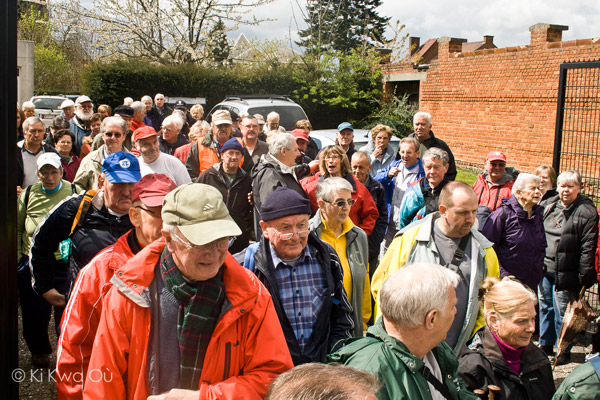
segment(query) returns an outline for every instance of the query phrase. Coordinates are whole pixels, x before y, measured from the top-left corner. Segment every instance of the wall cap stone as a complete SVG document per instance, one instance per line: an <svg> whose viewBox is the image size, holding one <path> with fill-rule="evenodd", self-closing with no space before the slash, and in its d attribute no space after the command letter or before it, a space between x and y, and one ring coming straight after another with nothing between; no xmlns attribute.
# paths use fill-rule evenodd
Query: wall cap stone
<svg viewBox="0 0 600 400"><path fill-rule="evenodd" d="M456 38L444 36L437 39L438 43L455 42L462 43L467 42L467 39L460 38Z"/></svg>
<svg viewBox="0 0 600 400"><path fill-rule="evenodd" d="M529 31L532 32L542 30L546 30L551 29L557 31L564 31L569 29L569 27L564 25L559 25L544 23L539 23L529 27Z"/></svg>

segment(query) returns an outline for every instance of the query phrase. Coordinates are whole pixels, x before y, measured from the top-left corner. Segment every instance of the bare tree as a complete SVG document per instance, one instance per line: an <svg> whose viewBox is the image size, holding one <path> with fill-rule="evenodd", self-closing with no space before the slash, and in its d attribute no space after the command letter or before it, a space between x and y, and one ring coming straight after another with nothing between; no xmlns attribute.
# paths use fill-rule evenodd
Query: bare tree
<svg viewBox="0 0 600 400"><path fill-rule="evenodd" d="M99 53L106 59L130 56L140 57L164 64L172 63L203 62L208 56L207 41L209 32L221 19L229 30L236 30L241 25L255 25L268 19L258 19L250 14L255 7L269 3L274 0L93 0L92 5L87 7L81 1L77 8L70 5L74 0L62 0L54 5L72 19L79 19L94 38L92 46L95 53Z"/></svg>

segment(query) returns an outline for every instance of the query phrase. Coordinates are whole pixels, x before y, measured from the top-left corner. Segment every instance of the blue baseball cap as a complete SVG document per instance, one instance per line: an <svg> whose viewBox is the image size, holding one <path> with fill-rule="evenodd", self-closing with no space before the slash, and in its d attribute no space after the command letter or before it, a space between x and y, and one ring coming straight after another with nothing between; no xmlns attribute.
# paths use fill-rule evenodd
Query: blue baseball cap
<svg viewBox="0 0 600 400"><path fill-rule="evenodd" d="M349 129L352 131L354 131L353 125L348 122L344 122L340 124L339 124L337 128L338 132L340 132L345 129Z"/></svg>
<svg viewBox="0 0 600 400"><path fill-rule="evenodd" d="M109 155L103 162L102 172L106 175L107 180L112 183L137 183L141 178L140 168L138 160L135 156L129 153L122 152L118 152Z"/></svg>

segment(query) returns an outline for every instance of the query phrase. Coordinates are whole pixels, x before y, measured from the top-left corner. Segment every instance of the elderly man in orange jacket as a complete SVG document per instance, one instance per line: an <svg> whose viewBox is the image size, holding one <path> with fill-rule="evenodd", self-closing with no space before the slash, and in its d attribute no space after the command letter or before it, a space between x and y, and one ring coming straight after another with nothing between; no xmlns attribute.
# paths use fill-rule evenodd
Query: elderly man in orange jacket
<svg viewBox="0 0 600 400"><path fill-rule="evenodd" d="M111 280L112 285L103 300L103 309L92 353L83 395L87 399L263 399L270 383L276 376L292 367L292 361L269 293L253 274L239 265L227 250L230 238L242 233L229 215L219 190L203 184L188 184L179 187L165 197L162 210L163 225L162 238L150 244L115 272Z"/></svg>

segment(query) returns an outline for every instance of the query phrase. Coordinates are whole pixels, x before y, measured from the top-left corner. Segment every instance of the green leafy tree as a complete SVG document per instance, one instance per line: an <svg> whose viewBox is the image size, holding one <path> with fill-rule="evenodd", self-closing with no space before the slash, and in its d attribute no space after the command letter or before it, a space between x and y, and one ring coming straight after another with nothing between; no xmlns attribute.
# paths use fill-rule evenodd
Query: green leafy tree
<svg viewBox="0 0 600 400"><path fill-rule="evenodd" d="M385 45L386 41L383 35L390 17L381 17L376 10L381 4L382 0L342 0L338 1L328 0L308 0L304 19L308 27L298 33L301 39L297 44L305 48L308 53L319 54L324 50L331 49L347 54L353 49L366 48Z"/></svg>
<svg viewBox="0 0 600 400"><path fill-rule="evenodd" d="M365 125L369 128L381 123L390 126L393 130L395 135L399 137L405 137L413 132L413 115L419 110L409 103L410 94L405 94L400 97L392 95L385 99L378 100L378 106L367 119L368 123Z"/></svg>

